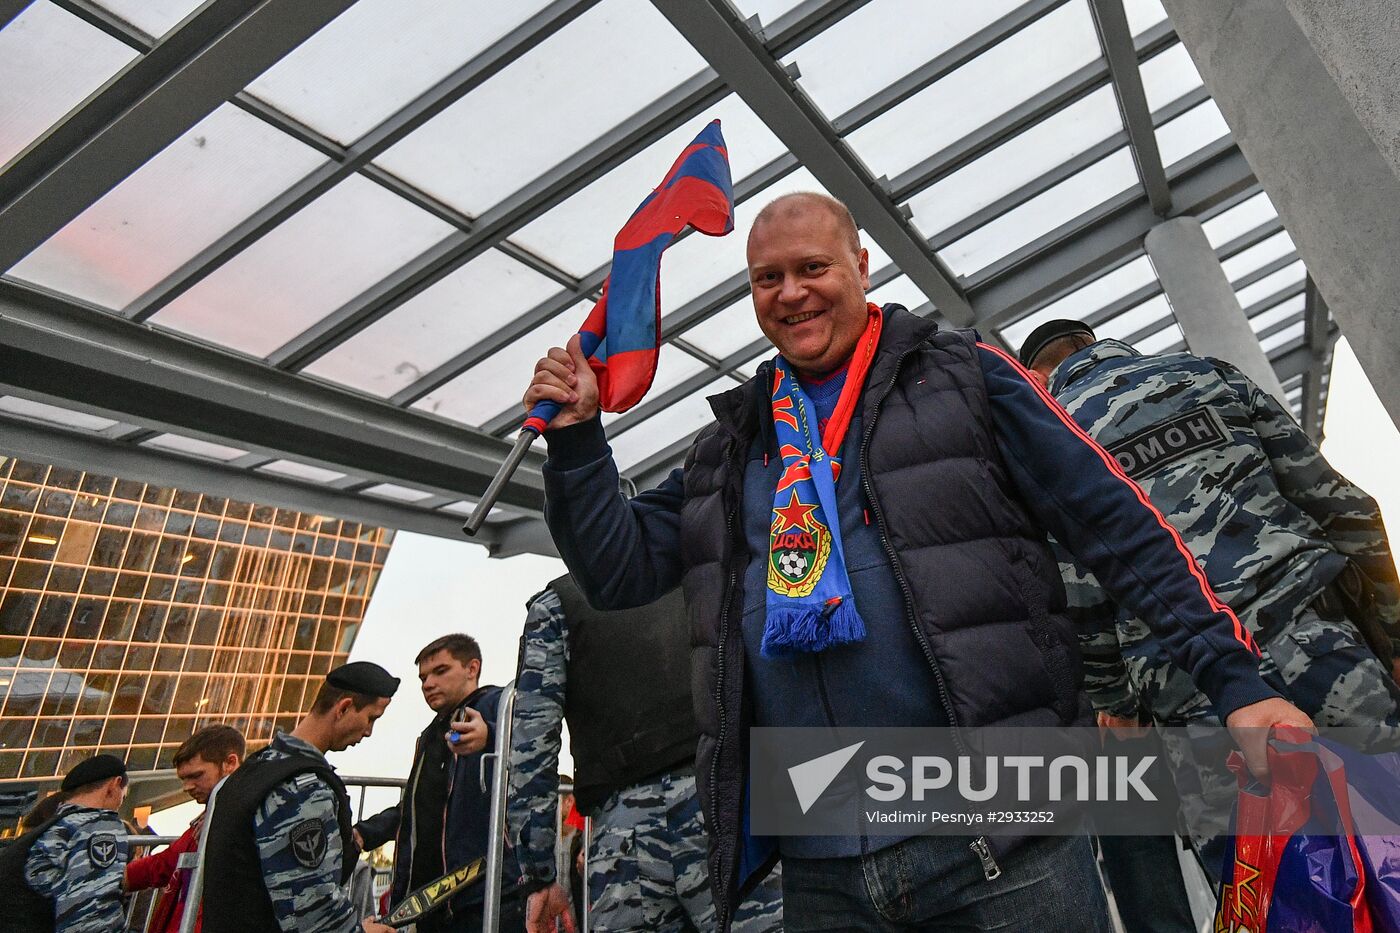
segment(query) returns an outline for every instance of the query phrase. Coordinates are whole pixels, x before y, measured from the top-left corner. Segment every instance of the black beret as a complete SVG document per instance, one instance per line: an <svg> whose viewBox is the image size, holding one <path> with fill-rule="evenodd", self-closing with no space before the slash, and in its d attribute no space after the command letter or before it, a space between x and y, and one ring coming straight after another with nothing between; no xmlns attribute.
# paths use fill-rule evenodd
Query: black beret
<svg viewBox="0 0 1400 933"><path fill-rule="evenodd" d="M379 665L365 661L357 661L345 664L330 671L326 676L326 681L330 686L350 692L383 698L392 698L400 683L400 679L393 676Z"/></svg>
<svg viewBox="0 0 1400 933"><path fill-rule="evenodd" d="M66 774L61 784L61 790L65 792L71 791L86 785L116 777L124 777L126 773L126 766L120 758L110 754L97 754L78 763Z"/></svg>
<svg viewBox="0 0 1400 933"><path fill-rule="evenodd" d="M1035 328L1025 340L1020 348L1019 359L1022 365L1029 367L1041 350L1050 343L1060 338L1077 334L1084 334L1092 339L1096 338L1091 327L1081 321L1064 319L1050 321Z"/></svg>

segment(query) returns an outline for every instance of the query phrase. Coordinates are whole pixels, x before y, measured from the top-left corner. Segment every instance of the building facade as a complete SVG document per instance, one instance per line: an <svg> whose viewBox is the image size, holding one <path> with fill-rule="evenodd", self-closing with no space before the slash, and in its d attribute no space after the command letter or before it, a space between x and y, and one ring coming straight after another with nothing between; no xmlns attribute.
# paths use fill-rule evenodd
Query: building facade
<svg viewBox="0 0 1400 933"><path fill-rule="evenodd" d="M392 531L342 520L0 457L0 779L41 779L64 773L75 761L99 751L120 755L133 771L169 768L172 750L197 727L215 721L236 726L256 745L269 740L275 728L290 728L311 701L324 673L344 660L357 633L392 539Z"/></svg>

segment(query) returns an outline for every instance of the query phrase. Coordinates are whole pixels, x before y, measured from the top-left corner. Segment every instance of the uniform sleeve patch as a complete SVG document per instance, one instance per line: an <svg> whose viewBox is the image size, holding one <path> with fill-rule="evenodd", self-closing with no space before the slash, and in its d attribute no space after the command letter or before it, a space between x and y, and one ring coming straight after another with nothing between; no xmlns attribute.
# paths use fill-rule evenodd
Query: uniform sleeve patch
<svg viewBox="0 0 1400 933"><path fill-rule="evenodd" d="M327 842L324 825L320 819L306 819L294 825L289 832L289 847L297 862L307 868L315 868L320 866L326 854Z"/></svg>
<svg viewBox="0 0 1400 933"><path fill-rule="evenodd" d="M1194 453L1211 447L1224 447L1230 438L1217 414L1209 408L1202 406L1151 426L1107 447L1108 451L1131 478L1138 480Z"/></svg>
<svg viewBox="0 0 1400 933"><path fill-rule="evenodd" d="M117 842L115 836L111 833L96 833L90 837L88 845L88 853L90 861L95 867L104 868L111 866L116 861L117 851Z"/></svg>

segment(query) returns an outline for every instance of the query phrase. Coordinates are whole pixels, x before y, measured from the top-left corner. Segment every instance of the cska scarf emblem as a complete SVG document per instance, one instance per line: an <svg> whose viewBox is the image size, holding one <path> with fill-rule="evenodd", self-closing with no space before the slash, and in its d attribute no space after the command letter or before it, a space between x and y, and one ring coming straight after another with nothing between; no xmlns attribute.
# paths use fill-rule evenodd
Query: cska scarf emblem
<svg viewBox="0 0 1400 933"><path fill-rule="evenodd" d="M766 620L760 651L766 657L821 651L831 646L862 641L867 631L856 608L845 566L836 501L836 486L841 470L839 454L879 340L881 321L880 309L871 303L866 328L860 339L833 415L820 438L816 434L817 412L785 358L777 356L772 393L772 415L783 468L775 490L767 572Z"/></svg>

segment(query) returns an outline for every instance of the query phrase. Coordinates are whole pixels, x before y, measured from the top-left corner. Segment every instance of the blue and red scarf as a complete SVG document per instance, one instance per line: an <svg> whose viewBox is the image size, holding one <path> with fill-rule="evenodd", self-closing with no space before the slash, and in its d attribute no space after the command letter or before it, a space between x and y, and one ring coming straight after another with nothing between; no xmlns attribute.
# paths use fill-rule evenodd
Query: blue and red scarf
<svg viewBox="0 0 1400 933"><path fill-rule="evenodd" d="M772 395L772 415L783 468L775 490L767 572L766 619L760 651L766 658L820 650L865 639L866 627L857 610L846 569L836 501L836 486L841 474L840 452L879 341L882 318L878 306L870 304L867 324L854 353L835 411L818 437L817 410L784 357L777 356Z"/></svg>

